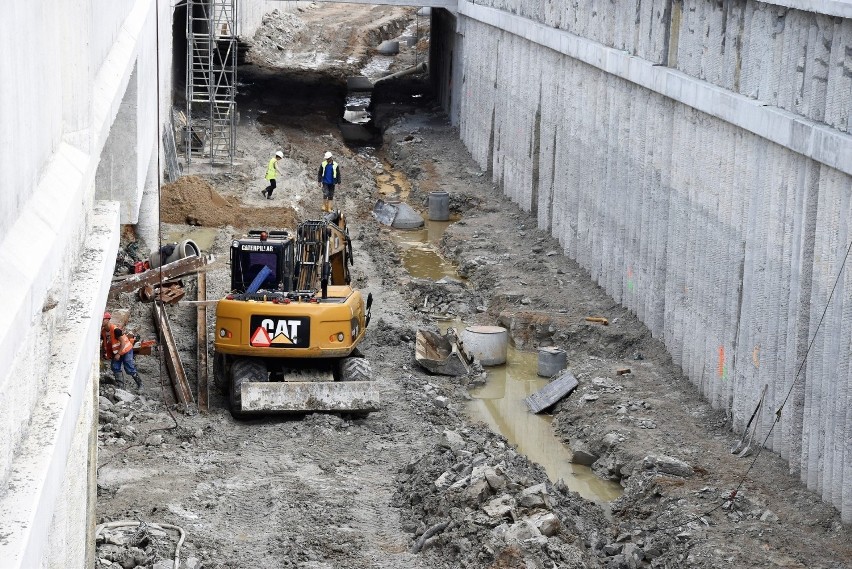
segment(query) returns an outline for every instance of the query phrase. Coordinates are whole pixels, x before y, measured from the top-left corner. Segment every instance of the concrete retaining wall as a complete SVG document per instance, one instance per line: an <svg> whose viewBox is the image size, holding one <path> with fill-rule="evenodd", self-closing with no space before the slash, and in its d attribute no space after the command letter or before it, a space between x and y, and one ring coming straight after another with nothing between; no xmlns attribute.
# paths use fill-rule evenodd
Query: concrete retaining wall
<svg viewBox="0 0 852 569"><path fill-rule="evenodd" d="M9 80L0 83L0 216L0 277L5 309L0 314L0 561L3 568L94 567L94 522L99 328L118 248L120 222L132 223L137 219L145 188L156 184L157 144L160 137L159 121L153 118L171 107L171 57L157 57L158 27L161 53L170 53L172 0L109 2L31 0L8 6L5 31L0 36L0 70ZM122 154L110 155L114 141L121 141Z"/></svg>
<svg viewBox="0 0 852 569"><path fill-rule="evenodd" d="M852 137L847 134L852 75L847 70L852 21L755 2L652 1L621 0L609 3L490 1L502 11L460 0L454 67L462 69L463 82L454 82L452 99L458 102L459 133L480 165L489 168L502 191L539 220L608 293L639 316L713 405L731 411L735 428L742 430L766 385L767 403L759 417L759 431L764 437L792 386L791 394L768 445L790 461L791 470L852 522L852 371L849 348L852 343L852 271L844 270L801 374L797 372L821 319L852 234Z"/></svg>

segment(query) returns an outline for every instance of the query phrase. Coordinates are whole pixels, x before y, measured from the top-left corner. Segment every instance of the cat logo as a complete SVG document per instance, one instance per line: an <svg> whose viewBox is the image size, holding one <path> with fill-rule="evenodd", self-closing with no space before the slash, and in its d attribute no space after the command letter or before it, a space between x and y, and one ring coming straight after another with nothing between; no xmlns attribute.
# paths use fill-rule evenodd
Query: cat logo
<svg viewBox="0 0 852 569"><path fill-rule="evenodd" d="M254 347L277 348L299 348L308 346L310 337L310 318L284 318L269 316L251 316L251 331L250 344Z"/></svg>

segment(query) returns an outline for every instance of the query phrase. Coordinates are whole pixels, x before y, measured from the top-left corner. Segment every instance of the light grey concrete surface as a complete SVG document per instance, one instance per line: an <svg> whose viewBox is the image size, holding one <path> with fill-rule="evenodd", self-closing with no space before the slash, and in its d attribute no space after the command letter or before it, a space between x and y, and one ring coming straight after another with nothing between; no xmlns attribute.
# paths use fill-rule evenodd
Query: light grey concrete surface
<svg viewBox="0 0 852 569"><path fill-rule="evenodd" d="M6 309L0 312L0 529L0 567L93 567L93 545L96 448L95 444L99 327L118 247L120 222L133 223L139 218L144 190L156 185L160 117L171 107L171 53L172 0L109 2L31 0L13 4L0 37L0 70L8 80L0 83L0 251L0 284L3 288ZM102 176L98 171L112 161L113 144L123 149L118 175ZM154 225L148 205L147 213L148 233Z"/></svg>
<svg viewBox="0 0 852 569"><path fill-rule="evenodd" d="M72 284L67 304L45 311L38 320L38 340L54 347L49 363L37 347L20 352L10 369L19 380L3 396L12 403L2 411L19 420L24 402L31 399L29 422L38 428L27 429L18 444L3 485L15 489L0 496L0 517L3 521L4 538L0 545L2 567L84 567L92 538L89 526L93 520L89 502L96 485L90 471L96 447L90 448L91 433L96 424L95 408L99 375L96 355L103 307L102 300L108 292L118 243L118 208L115 202L109 202L93 211L89 233L81 257L68 281Z"/></svg>
<svg viewBox="0 0 852 569"><path fill-rule="evenodd" d="M785 408L767 444L789 461L791 470L852 523L852 354L852 270L843 271L830 305L827 301L852 235L852 138L848 133L852 94L847 52L852 41L852 21L751 1L718 3L686 0L682 13L662 9L670 3L618 0L610 5L509 0L459 0L457 34L441 49L453 52L453 69L462 69L463 81L452 78L452 92L442 99L479 166L489 169L499 189L538 220L613 298L637 314L666 345L675 361L714 406L731 412L735 429L742 429L767 384L767 404L757 418L764 437L779 406ZM801 375L797 372L812 339L813 344Z"/></svg>

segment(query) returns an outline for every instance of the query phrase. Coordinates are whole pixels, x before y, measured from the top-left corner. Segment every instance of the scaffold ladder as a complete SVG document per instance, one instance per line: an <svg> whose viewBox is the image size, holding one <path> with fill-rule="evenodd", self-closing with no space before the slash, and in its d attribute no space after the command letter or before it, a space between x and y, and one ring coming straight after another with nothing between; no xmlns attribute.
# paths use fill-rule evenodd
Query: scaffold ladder
<svg viewBox="0 0 852 569"><path fill-rule="evenodd" d="M236 0L187 0L186 130L184 134L186 162L190 163L193 157L209 158L211 164L233 164L236 144L236 105L235 101L237 56Z"/></svg>

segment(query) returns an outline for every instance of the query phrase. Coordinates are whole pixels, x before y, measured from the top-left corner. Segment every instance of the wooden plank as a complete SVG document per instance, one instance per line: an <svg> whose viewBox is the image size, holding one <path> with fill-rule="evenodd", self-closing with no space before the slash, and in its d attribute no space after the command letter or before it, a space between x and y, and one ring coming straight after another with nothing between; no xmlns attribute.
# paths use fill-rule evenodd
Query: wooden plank
<svg viewBox="0 0 852 569"><path fill-rule="evenodd" d="M570 372L566 371L542 389L526 398L525 402L532 413L539 413L545 409L553 405L574 390L578 385L578 381Z"/></svg>
<svg viewBox="0 0 852 569"><path fill-rule="evenodd" d="M162 351L167 369L171 378L177 402L184 407L187 414L194 414L197 409L185 373L170 327L169 321L163 304L159 302L154 302L154 319L162 339Z"/></svg>
<svg viewBox="0 0 852 569"><path fill-rule="evenodd" d="M208 388L208 363L207 306L205 302L206 298L206 273L200 272L197 278L197 298L198 302L197 307L197 384L198 403L199 411L205 414L208 410L209 395Z"/></svg>
<svg viewBox="0 0 852 569"><path fill-rule="evenodd" d="M146 285L152 285L200 271L206 265L211 264L215 258L211 256L190 256L154 269L133 275L124 280L113 283L108 296L113 297L120 293L133 291Z"/></svg>

